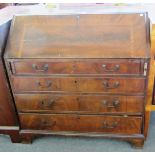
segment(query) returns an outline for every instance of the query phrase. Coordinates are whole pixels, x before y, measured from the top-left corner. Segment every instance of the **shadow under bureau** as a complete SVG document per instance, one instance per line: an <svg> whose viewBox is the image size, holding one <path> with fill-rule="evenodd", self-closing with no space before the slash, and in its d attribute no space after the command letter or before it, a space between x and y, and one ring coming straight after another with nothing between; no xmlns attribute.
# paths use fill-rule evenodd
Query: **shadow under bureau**
<svg viewBox="0 0 155 155"><path fill-rule="evenodd" d="M68 15L36 16L15 16L12 23L6 50L5 55L5 60L19 118L20 128L20 134L23 142L31 142L32 138L38 135L49 135L92 136L122 139L131 142L134 146L139 147L143 146L146 135L144 135L145 125L145 106L150 56L149 41L149 20L146 13L130 13L128 14L90 14Z"/></svg>

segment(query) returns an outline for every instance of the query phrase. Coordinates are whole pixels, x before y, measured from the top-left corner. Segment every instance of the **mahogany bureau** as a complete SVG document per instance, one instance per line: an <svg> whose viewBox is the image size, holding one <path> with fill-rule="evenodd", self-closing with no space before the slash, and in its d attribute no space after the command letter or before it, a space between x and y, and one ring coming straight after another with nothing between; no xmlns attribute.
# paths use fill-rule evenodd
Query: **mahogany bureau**
<svg viewBox="0 0 155 155"><path fill-rule="evenodd" d="M144 134L146 92L150 58L149 35L149 21L147 13L131 13L127 14L94 14L34 16L15 16L12 23L6 50L5 55L5 60L14 98L18 113L20 126L20 132L23 142L29 143L35 135L53 135L88 136L95 137L118 138L128 141L136 147L142 147L146 137Z"/></svg>

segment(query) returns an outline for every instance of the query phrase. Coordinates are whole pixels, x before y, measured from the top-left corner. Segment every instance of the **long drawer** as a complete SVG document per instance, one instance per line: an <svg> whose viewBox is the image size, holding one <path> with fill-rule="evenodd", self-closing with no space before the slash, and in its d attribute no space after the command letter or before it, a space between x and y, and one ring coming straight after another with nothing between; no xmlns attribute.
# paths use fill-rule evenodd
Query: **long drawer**
<svg viewBox="0 0 155 155"><path fill-rule="evenodd" d="M49 60L45 59L41 60L37 59L32 59L30 60L15 60L11 62L11 66L13 74L20 75L34 74L38 75L41 74L45 75L52 74L106 74L110 75L110 74L114 75L121 74L134 75L143 74L143 67L144 63L139 59L87 59L83 60L73 59L51 59Z"/></svg>
<svg viewBox="0 0 155 155"><path fill-rule="evenodd" d="M117 113L122 112L126 113L127 112L135 113L139 113L143 112L144 102L144 97L142 96L116 96L112 95L108 96L102 95L93 95L95 96L89 95L68 95L56 94L58 95L50 94L23 94L17 95L16 93L15 97L16 105L19 112L44 112L46 113L47 111L52 112L64 113L65 112L82 112L99 113L103 113L107 112L111 113L112 112Z"/></svg>
<svg viewBox="0 0 155 155"><path fill-rule="evenodd" d="M11 79L12 81L14 92L18 93L19 92L33 92L37 91L48 92L68 92L97 93L136 93L143 94L145 89L145 78L122 78L118 77L104 78L95 77L97 78L87 77L17 77L13 76Z"/></svg>
<svg viewBox="0 0 155 155"><path fill-rule="evenodd" d="M52 115L42 114L19 114L20 123L21 125L21 129L36 130L40 130L59 131L64 131L93 132L107 133L124 134L141 134L142 117L132 117L134 116L126 117L115 116L93 115L78 115L74 114L70 115L66 114L67 115L61 114L57 115L51 114Z"/></svg>

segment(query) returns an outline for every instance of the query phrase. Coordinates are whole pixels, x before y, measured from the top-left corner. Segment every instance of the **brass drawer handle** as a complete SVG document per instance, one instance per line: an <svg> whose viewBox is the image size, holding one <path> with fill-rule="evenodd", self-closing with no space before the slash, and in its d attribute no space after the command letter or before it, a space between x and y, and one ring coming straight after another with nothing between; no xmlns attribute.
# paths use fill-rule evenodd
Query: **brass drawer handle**
<svg viewBox="0 0 155 155"><path fill-rule="evenodd" d="M120 67L119 65L115 65L113 68L109 69L108 69L106 64L103 64L102 67L104 70L104 71L108 72L112 72L117 71L121 68Z"/></svg>
<svg viewBox="0 0 155 155"><path fill-rule="evenodd" d="M121 85L120 84L117 80L111 87L110 84L107 82L109 81L105 81L104 80L103 85L106 89L112 89L117 88Z"/></svg>
<svg viewBox="0 0 155 155"><path fill-rule="evenodd" d="M51 87L52 83L51 81L48 81L45 83L44 84L39 81L36 81L36 85L39 87L43 88L47 88Z"/></svg>
<svg viewBox="0 0 155 155"><path fill-rule="evenodd" d="M104 121L103 126L104 129L113 129L117 127L118 126L118 122L115 122L109 123L106 121Z"/></svg>
<svg viewBox="0 0 155 155"><path fill-rule="evenodd" d="M101 100L102 105L108 108L116 108L120 107L120 101L119 100L115 100L111 103L113 104L108 103L108 101L107 100L103 100L102 102Z"/></svg>
<svg viewBox="0 0 155 155"><path fill-rule="evenodd" d="M51 100L42 100L40 103L41 106L49 106L49 107L53 105L55 102L55 100L53 99Z"/></svg>
<svg viewBox="0 0 155 155"><path fill-rule="evenodd" d="M43 65L40 69L36 64L32 64L32 68L36 71L40 72L44 72L48 70L48 64Z"/></svg>

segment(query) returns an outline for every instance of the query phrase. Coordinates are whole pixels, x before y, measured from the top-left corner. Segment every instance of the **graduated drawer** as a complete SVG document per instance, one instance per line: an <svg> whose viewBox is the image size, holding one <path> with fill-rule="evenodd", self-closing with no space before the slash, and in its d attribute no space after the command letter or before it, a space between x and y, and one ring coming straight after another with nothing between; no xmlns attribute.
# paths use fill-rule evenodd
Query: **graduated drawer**
<svg viewBox="0 0 155 155"><path fill-rule="evenodd" d="M67 114L19 114L21 129L36 130L50 130L54 132L55 131L67 131L88 132L99 132L103 133L130 134L139 134L141 133L142 117L134 117L132 116L128 117L114 116L94 115L83 115L71 114L73 115Z"/></svg>
<svg viewBox="0 0 155 155"><path fill-rule="evenodd" d="M102 95L66 95L58 94L60 95L46 94L21 94L19 95L15 95L16 106L19 112L48 112L46 111L53 112L57 112L61 113L68 112L85 112L96 113L113 112L117 113L122 112L140 113L143 111L144 103L144 97L142 96L116 96L112 95L108 96Z"/></svg>
<svg viewBox="0 0 155 155"><path fill-rule="evenodd" d="M30 59L26 60L16 60L11 62L10 61L13 74L22 75L31 74L35 74L39 75L41 74L45 75L50 74L133 74L143 74L143 63L144 62L139 59L80 59L82 60L74 59L51 59L47 60L43 59L44 60L34 59L28 60Z"/></svg>
<svg viewBox="0 0 155 155"><path fill-rule="evenodd" d="M12 81L14 92L18 93L25 92L36 92L40 91L45 92L74 92L93 93L138 93L142 94L144 93L145 83L145 78L128 78L112 77L108 78L98 77L17 77L13 76L11 79Z"/></svg>

